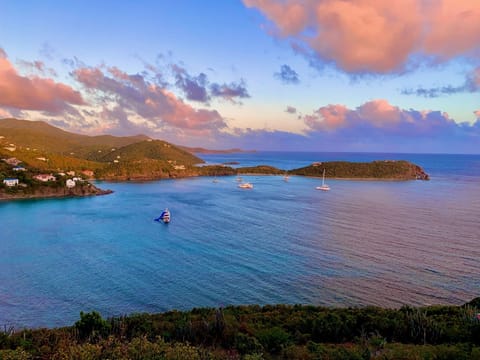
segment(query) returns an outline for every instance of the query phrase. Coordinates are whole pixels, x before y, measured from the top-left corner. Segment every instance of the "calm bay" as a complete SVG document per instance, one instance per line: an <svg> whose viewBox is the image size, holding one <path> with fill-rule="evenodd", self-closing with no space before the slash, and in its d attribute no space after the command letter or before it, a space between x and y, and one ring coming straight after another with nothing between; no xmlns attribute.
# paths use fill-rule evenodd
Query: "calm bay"
<svg viewBox="0 0 480 360"><path fill-rule="evenodd" d="M431 176L431 181L353 181L326 179L332 190L326 193L314 190L320 179L292 177L286 183L281 176L243 176L244 180L254 183L254 190L239 189L234 177L222 177L217 184L208 177L133 183L98 183L99 187L115 190L111 195L91 198L18 201L0 203L1 234L0 247L0 324L35 327L68 325L77 320L80 311L97 310L104 316L240 304L296 303L335 306L354 306L373 305L396 307L403 305L461 304L479 295L480 281L480 155L462 155L310 153L259 152L253 153L200 155L209 163L239 162L239 166L267 164L284 169L305 166L315 161L345 160L352 161L368 161L380 159L405 159L422 166ZM172 214L172 222L167 225L152 221L167 206Z"/></svg>

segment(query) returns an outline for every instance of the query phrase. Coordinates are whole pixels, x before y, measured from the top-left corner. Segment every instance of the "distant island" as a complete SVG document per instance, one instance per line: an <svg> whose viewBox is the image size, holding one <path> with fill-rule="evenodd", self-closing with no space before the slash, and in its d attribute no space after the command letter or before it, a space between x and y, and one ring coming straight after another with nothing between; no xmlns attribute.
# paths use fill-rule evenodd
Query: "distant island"
<svg viewBox="0 0 480 360"><path fill-rule="evenodd" d="M199 147L193 147L178 146L181 148L191 153L202 154L221 154L242 153L254 153L257 151L255 150L244 150L237 148L221 150L209 149L207 149Z"/></svg>
<svg viewBox="0 0 480 360"><path fill-rule="evenodd" d="M290 170L280 169L266 165L233 168L227 165L239 165L234 161L219 165L197 166L205 162L194 152L214 152L219 153L246 152L240 149L222 150L208 150L200 148L185 148L160 140L151 139L143 135L128 137L78 135L61 130L44 122L12 119L1 119L0 127L0 200L32 198L103 195L111 191L98 189L89 181L94 180L125 181L135 181L204 176L226 176L244 174L269 175L290 175L320 177L324 170L328 179L397 180L426 180L430 178L420 166L404 161L383 160L366 163L344 162L340 161L316 162L306 167Z"/></svg>

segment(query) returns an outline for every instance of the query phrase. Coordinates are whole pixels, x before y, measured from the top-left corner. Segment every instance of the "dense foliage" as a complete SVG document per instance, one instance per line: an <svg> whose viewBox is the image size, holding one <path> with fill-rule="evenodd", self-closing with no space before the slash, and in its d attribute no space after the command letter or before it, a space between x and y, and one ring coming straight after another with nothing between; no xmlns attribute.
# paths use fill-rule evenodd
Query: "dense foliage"
<svg viewBox="0 0 480 360"><path fill-rule="evenodd" d="M111 162L117 159L121 161L133 161L147 159L161 160L177 164L192 165L205 162L203 160L188 152L180 148L166 142L159 140L147 140L125 146L118 149L112 150L99 159L99 161L106 162Z"/></svg>
<svg viewBox="0 0 480 360"><path fill-rule="evenodd" d="M82 313L73 327L4 332L0 337L0 359L248 359L480 359L480 321L478 317L477 300L463 306L434 306L415 308L406 306L399 309L384 309L376 307L354 308L331 308L299 305L251 306L230 306L222 309L198 308L185 312L175 311L159 314L137 314L104 320L98 312Z"/></svg>
<svg viewBox="0 0 480 360"><path fill-rule="evenodd" d="M247 167L242 167L238 169L238 173L243 174L263 174L276 175L285 174L286 172L287 171L276 168L272 166L264 165L259 165L261 166Z"/></svg>
<svg viewBox="0 0 480 360"><path fill-rule="evenodd" d="M324 168L327 178L351 178L374 179L396 179L400 180L417 179L428 180L428 175L424 173L420 167L406 161L375 161L367 163L339 161L333 161L314 164L302 168L291 170L290 173L297 175L310 176L314 176L318 177L323 175Z"/></svg>

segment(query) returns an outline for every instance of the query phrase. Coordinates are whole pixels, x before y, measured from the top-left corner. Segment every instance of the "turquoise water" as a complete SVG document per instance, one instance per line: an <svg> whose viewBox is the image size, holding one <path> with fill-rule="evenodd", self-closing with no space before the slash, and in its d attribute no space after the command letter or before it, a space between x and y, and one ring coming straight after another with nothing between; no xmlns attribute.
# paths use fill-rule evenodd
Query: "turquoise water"
<svg viewBox="0 0 480 360"><path fill-rule="evenodd" d="M359 161L375 158L402 158L419 163L432 177L432 181L382 182L327 180L332 189L329 193L315 191L319 179L291 177L287 183L279 176L243 176L255 185L253 190L238 189L235 177L224 177L216 184L209 177L139 183L99 183L100 187L114 189L113 195L76 199L23 201L0 203L1 234L0 249L0 324L35 327L69 325L78 319L80 311L98 310L105 316L235 304L297 303L350 306L371 304L385 306L437 304L460 304L479 295L480 281L480 156L433 155L272 153L202 155L208 162L239 161L241 166L266 163L286 169L332 158ZM167 225L152 221L167 206L172 214L172 222Z"/></svg>

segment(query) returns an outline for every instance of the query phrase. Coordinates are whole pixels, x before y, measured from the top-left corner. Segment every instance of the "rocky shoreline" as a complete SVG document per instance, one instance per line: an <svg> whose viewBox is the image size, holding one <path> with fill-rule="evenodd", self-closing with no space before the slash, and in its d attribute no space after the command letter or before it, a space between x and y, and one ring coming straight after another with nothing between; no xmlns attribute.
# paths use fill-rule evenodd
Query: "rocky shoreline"
<svg viewBox="0 0 480 360"><path fill-rule="evenodd" d="M87 182L82 185L78 185L74 188L70 189L63 187L56 187L42 186L32 192L19 190L15 193L9 193L5 191L0 191L0 201L22 200L27 199L38 199L61 198L83 197L107 195L113 193L113 191L108 189L106 190L101 189L90 183Z"/></svg>

